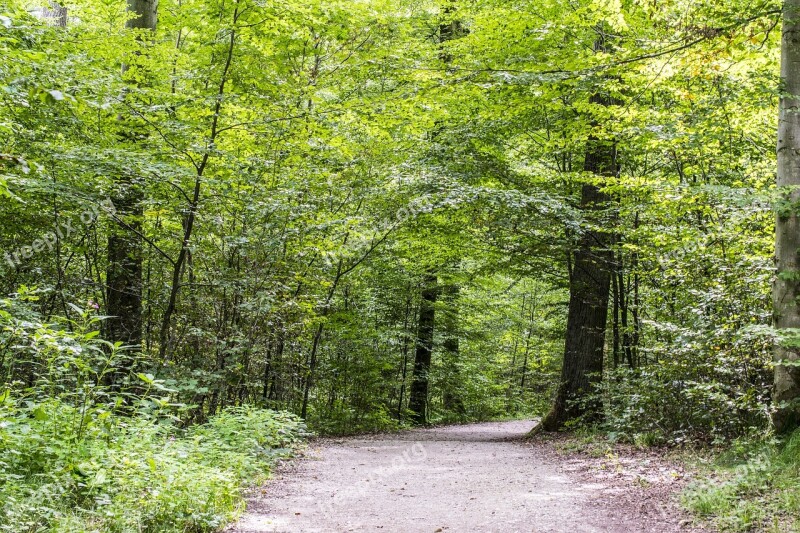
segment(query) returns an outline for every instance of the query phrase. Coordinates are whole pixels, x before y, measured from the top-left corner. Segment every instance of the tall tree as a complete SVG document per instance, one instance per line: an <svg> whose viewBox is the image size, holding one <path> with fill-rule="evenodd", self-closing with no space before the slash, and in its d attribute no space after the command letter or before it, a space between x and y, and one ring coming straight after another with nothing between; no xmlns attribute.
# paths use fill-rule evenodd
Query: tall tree
<svg viewBox="0 0 800 533"><path fill-rule="evenodd" d="M777 211L776 226L776 248L777 274L773 287L773 301L775 325L780 330L789 330L789 334L777 344L775 350L774 397L775 411L772 418L776 430L780 432L790 431L800 425L800 347L797 333L800 323L800 219L797 212L800 207L800 0L786 0L783 5L783 21L781 67L781 81L777 161L777 185L782 197Z"/></svg>
<svg viewBox="0 0 800 533"><path fill-rule="evenodd" d="M583 231L574 254L569 280L570 294L564 357L560 382L552 408L541 424L541 430L556 431L568 421L582 416L591 419L600 416L602 407L587 399L593 385L602 378L609 298L614 257L611 247L611 232L602 226L601 220L608 207L610 198L603 190L603 184L593 181L582 185L580 206L590 226ZM583 170L596 177L615 177L619 173L616 142L606 134L598 136L593 134L588 138ZM596 93L589 99L592 104L606 107L615 104L615 100L608 94ZM600 35L595 43L595 52L607 52L607 37L602 26L597 29ZM600 127L597 121L593 120L592 127Z"/></svg>
<svg viewBox="0 0 800 533"><path fill-rule="evenodd" d="M437 274L427 274L424 278L419 307L419 313L416 350L409 399L409 408L412 412L412 420L418 424L424 424L427 420L429 384L429 375L431 364L434 337L435 309L439 292Z"/></svg>
<svg viewBox="0 0 800 533"><path fill-rule="evenodd" d="M143 259L142 239L143 197L142 180L133 169L129 169L127 174L116 180L111 199L116 209L119 225L111 230L107 245L108 265L106 277L107 295L107 313L110 317L106 323L108 340L139 349L142 341L143 331L142 321ZM137 31L137 48L142 40L143 31L156 32L158 0L128 0L127 8L129 13L126 29ZM122 65L123 75L133 85L138 84L142 78L141 70L147 68L138 49L133 53L134 63ZM130 142L140 142L142 135L134 120L123 121L123 137Z"/></svg>
<svg viewBox="0 0 800 533"><path fill-rule="evenodd" d="M438 286L438 273L430 272L424 278L419 309L419 317L414 368L409 399L409 408L413 413L412 419L420 424L427 422L427 412L429 380L432 355L435 315L435 304L440 290ZM453 16L455 9L452 1L448 1L443 10L444 20L439 24L438 42L440 50L439 57L448 69L452 62L452 57L445 47L445 43L463 34L461 21ZM450 363L457 357L458 343L456 327L448 328L445 350L447 354L446 358ZM442 125L437 124L432 134L433 139L441 135ZM452 307L457 306L457 294L453 293L449 301ZM445 395L446 403L451 403L451 396L448 391ZM457 310L453 309L447 311L457 314Z"/></svg>

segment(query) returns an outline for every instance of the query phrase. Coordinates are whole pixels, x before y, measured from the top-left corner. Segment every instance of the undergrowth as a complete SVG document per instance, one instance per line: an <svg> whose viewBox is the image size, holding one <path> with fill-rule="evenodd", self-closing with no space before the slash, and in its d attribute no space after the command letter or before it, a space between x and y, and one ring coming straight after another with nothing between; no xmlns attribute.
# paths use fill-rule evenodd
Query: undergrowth
<svg viewBox="0 0 800 533"><path fill-rule="evenodd" d="M264 481L276 458L287 456L302 436L302 425L294 415L248 408L227 409L204 424L184 430L164 421L158 423L143 417L102 416L86 426L80 436L70 422L81 417L77 409L56 401L37 405L20 403L6 395L0 409L0 530L17 533L38 531L79 532L95 531L100 532L197 532L217 530L236 517L243 508L244 487Z"/></svg>
<svg viewBox="0 0 800 533"><path fill-rule="evenodd" d="M0 299L0 362L4 362L6 387L0 389L0 532L202 532L219 530L243 510L245 489L264 480L277 458L288 456L306 434L302 420L291 414L248 407L227 408L203 424L184 427L181 416L193 407L174 403L175 393L153 375L126 371L134 364L123 348L100 340L96 327L100 319L91 312L75 308L80 317L67 324L47 324L21 302ZM11 376L32 376L36 379L7 379Z"/></svg>
<svg viewBox="0 0 800 533"><path fill-rule="evenodd" d="M683 504L700 518L709 522L722 531L745 531L800 532L800 430L784 442L739 442L717 459L710 474L687 489L683 496Z"/></svg>

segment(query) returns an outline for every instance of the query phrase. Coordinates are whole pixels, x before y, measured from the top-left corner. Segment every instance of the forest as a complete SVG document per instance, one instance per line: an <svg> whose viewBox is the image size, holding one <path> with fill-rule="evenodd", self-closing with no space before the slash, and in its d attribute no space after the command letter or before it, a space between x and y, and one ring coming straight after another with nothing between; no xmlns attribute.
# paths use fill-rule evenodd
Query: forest
<svg viewBox="0 0 800 533"><path fill-rule="evenodd" d="M245 488L264 482L276 461L293 454L311 434L340 436L494 420L542 419L531 437L564 431L644 448L715 450L738 465L758 464L734 479L716 467L717 482L693 487L682 499L696 517L724 530L795 531L800 525L800 407L800 0L1 0L0 19L0 531L219 531L243 512Z"/></svg>

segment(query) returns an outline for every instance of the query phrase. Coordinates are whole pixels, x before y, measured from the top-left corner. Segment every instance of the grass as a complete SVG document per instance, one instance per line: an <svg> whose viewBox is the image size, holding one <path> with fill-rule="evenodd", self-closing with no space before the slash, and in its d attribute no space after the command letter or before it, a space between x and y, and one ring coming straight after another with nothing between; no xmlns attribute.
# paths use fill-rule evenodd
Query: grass
<svg viewBox="0 0 800 533"><path fill-rule="evenodd" d="M304 435L303 425L294 415L252 408L237 408L224 411L205 424L183 430L167 421L137 416L123 417L103 412L77 427L71 422L81 415L74 407L55 401L29 406L5 400L0 405L0 531L19 533L49 531L66 533L79 532L207 532L220 530L244 510L244 488L265 481L276 458L288 456Z"/></svg>
<svg viewBox="0 0 800 533"><path fill-rule="evenodd" d="M743 532L749 531L800 532L800 430L783 442L736 443L731 450L719 457L706 477L688 488L683 496L683 503L694 514L722 531Z"/></svg>

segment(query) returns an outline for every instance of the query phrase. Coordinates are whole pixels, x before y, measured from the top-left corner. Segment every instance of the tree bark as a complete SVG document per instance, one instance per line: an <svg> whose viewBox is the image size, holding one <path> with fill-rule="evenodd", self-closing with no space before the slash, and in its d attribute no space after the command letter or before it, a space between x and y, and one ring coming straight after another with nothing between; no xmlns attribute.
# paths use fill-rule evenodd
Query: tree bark
<svg viewBox="0 0 800 533"><path fill-rule="evenodd" d="M412 413L412 420L419 425L427 423L429 376L432 356L435 316L435 306L438 295L437 276L433 274L427 274L424 279L424 284L421 295L415 357L409 399L409 408Z"/></svg>
<svg viewBox="0 0 800 533"><path fill-rule="evenodd" d="M776 227L776 252L777 274L773 287L774 320L776 328L791 337L793 342L786 342L786 338L777 342L774 353L775 364L774 377L774 409L772 421L777 432L784 433L800 426L800 351L796 329L800 327L800 310L798 306L800 295L800 218L797 211L800 204L800 0L785 0L783 7L782 54L781 65L781 90L777 156L777 185L782 198L777 210Z"/></svg>
<svg viewBox="0 0 800 533"><path fill-rule="evenodd" d="M115 184L111 199L115 207L120 226L111 228L107 246L108 264L106 277L107 305L106 337L110 341L133 347L136 351L140 351L143 334L142 313L143 267L143 250L141 237L144 193L140 181L136 176L129 175L120 177ZM155 31L157 19L157 0L128 0L128 11L132 17L126 22L126 29ZM125 131L125 137L136 142L138 136L136 131ZM130 65L122 65L123 74L130 69Z"/></svg>
<svg viewBox="0 0 800 533"><path fill-rule="evenodd" d="M602 378L605 340L611 280L614 259L610 240L611 232L594 226L582 234L575 254L570 281L570 296L564 359L560 384L552 409L541 423L541 430L555 431L571 420L582 416L588 421L599 419L602 411L600 402L588 400L593 386ZM584 170L598 176L614 177L618 172L616 147L613 140L590 138L588 142ZM585 184L582 188L580 207L596 225L598 216L606 209L609 199L597 184ZM596 94L592 99L593 104L611 105L613 100Z"/></svg>
<svg viewBox="0 0 800 533"><path fill-rule="evenodd" d="M68 8L53 0L51 0L46 8L43 9L43 17L53 26L64 28L67 26L68 18Z"/></svg>

